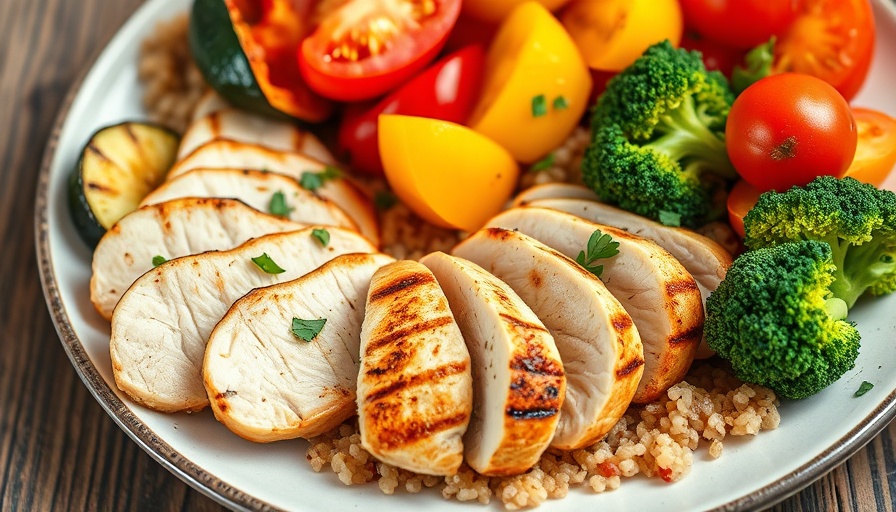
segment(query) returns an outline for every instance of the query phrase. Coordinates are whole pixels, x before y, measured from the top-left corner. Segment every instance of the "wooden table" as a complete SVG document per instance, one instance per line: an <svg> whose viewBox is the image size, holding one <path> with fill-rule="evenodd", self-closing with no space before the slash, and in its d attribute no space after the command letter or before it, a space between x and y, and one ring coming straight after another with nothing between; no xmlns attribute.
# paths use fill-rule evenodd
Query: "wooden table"
<svg viewBox="0 0 896 512"><path fill-rule="evenodd" d="M141 0L1 0L0 5L0 215L3 262L0 271L0 510L217 510L221 507L177 479L137 447L111 420L90 395L65 355L46 309L36 269L33 222L37 172L52 123L68 89L97 52L139 4ZM850 511L893 510L896 506L896 422L860 452L818 482L773 508L777 511Z"/></svg>

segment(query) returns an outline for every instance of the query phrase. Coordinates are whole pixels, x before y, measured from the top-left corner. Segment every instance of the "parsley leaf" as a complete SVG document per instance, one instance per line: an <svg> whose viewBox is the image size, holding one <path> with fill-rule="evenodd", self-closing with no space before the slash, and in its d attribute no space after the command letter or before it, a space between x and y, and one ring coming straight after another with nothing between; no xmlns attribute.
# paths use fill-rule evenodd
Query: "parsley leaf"
<svg viewBox="0 0 896 512"><path fill-rule="evenodd" d="M570 107L567 99L561 95L556 97L553 101L552 106L554 110L564 110Z"/></svg>
<svg viewBox="0 0 896 512"><path fill-rule="evenodd" d="M316 228L312 230L312 236L316 238L320 242L323 247L325 247L329 244L330 238L330 233L325 229Z"/></svg>
<svg viewBox="0 0 896 512"><path fill-rule="evenodd" d="M619 243L614 241L611 236L603 233L599 229L594 231L590 237L585 251L581 251L574 261L596 276L600 277L604 269L603 265L593 265L596 260L609 258L618 254L618 249Z"/></svg>
<svg viewBox="0 0 896 512"><path fill-rule="evenodd" d="M554 165L555 157L553 153L550 153L542 159L532 165L529 169L530 172L539 172L550 168Z"/></svg>
<svg viewBox="0 0 896 512"><path fill-rule="evenodd" d="M665 226L680 227L681 225L681 215L674 212L662 210L659 213L659 222Z"/></svg>
<svg viewBox="0 0 896 512"><path fill-rule="evenodd" d="M277 265L266 253L264 253L257 257L250 259L262 270L268 274L279 274L285 272L285 270Z"/></svg>
<svg viewBox="0 0 896 512"><path fill-rule="evenodd" d="M307 190L314 192L316 191L324 185L326 181L332 180L342 177L342 172L340 169L333 166L327 166L323 171L319 172L307 171L303 172L300 178L300 185Z"/></svg>
<svg viewBox="0 0 896 512"><path fill-rule="evenodd" d="M288 206L285 196L282 191L278 191L273 194L269 203L269 213L276 216L284 217L288 217L290 213L295 209Z"/></svg>
<svg viewBox="0 0 896 512"><path fill-rule="evenodd" d="M544 94L539 94L541 95L534 96L531 101L531 108L533 117L539 117L547 115L548 111L547 102L546 98Z"/></svg>
<svg viewBox="0 0 896 512"><path fill-rule="evenodd" d="M863 381L858 389L854 394L855 397L861 397L873 388L874 386L873 384L867 381Z"/></svg>
<svg viewBox="0 0 896 512"><path fill-rule="evenodd" d="M375 207L380 211L384 211L388 210L394 206L397 202L397 197L390 192L386 191L381 191L376 193L374 200Z"/></svg>
<svg viewBox="0 0 896 512"><path fill-rule="evenodd" d="M291 330L294 336L306 342L310 342L320 333L327 321L325 318L321 319L316 319L306 320L293 317L292 320Z"/></svg>
<svg viewBox="0 0 896 512"><path fill-rule="evenodd" d="M152 258L152 263L153 267L156 267L166 262L167 260L166 258L160 255L157 255Z"/></svg>

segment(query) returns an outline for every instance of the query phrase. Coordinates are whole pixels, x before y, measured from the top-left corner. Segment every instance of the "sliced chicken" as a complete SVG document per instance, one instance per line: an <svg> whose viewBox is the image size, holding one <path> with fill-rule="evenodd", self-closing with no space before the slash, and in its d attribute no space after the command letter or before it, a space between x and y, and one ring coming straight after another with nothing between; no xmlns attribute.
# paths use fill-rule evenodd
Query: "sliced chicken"
<svg viewBox="0 0 896 512"><path fill-rule="evenodd" d="M654 241L674 256L695 279L704 302L724 278L733 258L721 245L706 237L684 228L666 226L641 216L602 203L575 199L544 199L531 202L531 206L543 207L566 212L590 221L613 226ZM705 342L701 341L695 357L699 359L711 357L714 353Z"/></svg>
<svg viewBox="0 0 896 512"><path fill-rule="evenodd" d="M472 383L469 353L445 297L432 273L420 263L404 260L382 267L373 276L368 294L364 322L361 330L360 363L357 392L359 427L362 446L380 460L411 471L435 475L448 475L456 473L463 459L462 437L468 426L472 407Z"/></svg>
<svg viewBox="0 0 896 512"><path fill-rule="evenodd" d="M304 154L312 158L328 164L336 164L335 160L325 145L310 132L302 129L292 122L276 120L231 108L215 110L193 121L183 134L177 156L183 158L200 146L212 140L226 139L261 145L276 150L289 151Z"/></svg>
<svg viewBox="0 0 896 512"><path fill-rule="evenodd" d="M234 108L233 106L213 90L209 88L202 96L196 104L191 115L191 121L195 121L217 111Z"/></svg>
<svg viewBox="0 0 896 512"><path fill-rule="evenodd" d="M254 290L235 302L211 333L205 353L203 368L204 384L216 418L241 437L258 443L319 435L335 427L355 414L360 336L369 285L374 272L394 259L382 254L348 254L338 257L298 279ZM298 331L293 330L294 318L299 320ZM303 331L309 321L314 329ZM322 320L323 324L318 330L314 323Z"/></svg>
<svg viewBox="0 0 896 512"><path fill-rule="evenodd" d="M566 183L557 182L555 183L549 183L533 186L521 192L513 199L512 206L523 206L534 201L544 199L581 199L595 201L599 201L599 196L593 191L585 186Z"/></svg>
<svg viewBox="0 0 896 512"><path fill-rule="evenodd" d="M93 253L90 287L91 300L98 312L107 320L111 319L113 311L121 296L135 280L154 266L154 260L166 260L207 251L231 249L252 238L271 233L293 231L305 227L305 225L260 212L237 200L208 198L185 198L140 208L124 217L105 233Z"/></svg>
<svg viewBox="0 0 896 512"><path fill-rule="evenodd" d="M165 182L143 199L142 205L159 203L178 198L191 197L226 198L237 199L260 211L270 212L274 195L280 193L283 197L284 205L288 214L284 216L294 221L306 224L331 225L357 230L357 226L349 216L332 202L303 188L293 178L275 173L253 170L227 169L207 169L199 168L186 173Z"/></svg>
<svg viewBox="0 0 896 512"><path fill-rule="evenodd" d="M454 248L453 254L476 263L509 285L541 320L553 336L561 357L567 379L567 389L557 429L551 445L556 448L568 450L584 447L602 438L620 419L631 402L643 371L643 350L639 334L630 316L599 279L565 256L532 238L517 232L496 228L482 229Z"/></svg>
<svg viewBox="0 0 896 512"><path fill-rule="evenodd" d="M477 265L464 259L437 252L424 257L421 262L432 271L444 292L470 352L473 378L473 411L471 421L463 440L466 462L480 474L492 476L514 475L525 472L535 464L554 436L566 390L566 379L560 357L552 335L532 311L509 286Z"/></svg>
<svg viewBox="0 0 896 512"><path fill-rule="evenodd" d="M112 316L110 350L114 377L119 388L140 404L162 412L191 411L199 410L209 404L201 373L206 343L213 328L235 301L253 289L295 279L342 254L375 252L375 248L355 232L339 228L326 228L331 238L326 246L308 229L264 236L227 251L211 252L170 260L140 277L122 297ZM276 274L275 265L284 271Z"/></svg>
<svg viewBox="0 0 896 512"><path fill-rule="evenodd" d="M175 164L167 175L169 180L191 170L199 168L221 168L250 169L268 171L288 176L298 181L305 172L320 173L326 169L326 164L297 153L272 150L262 146L222 139L204 144ZM347 178L326 179L322 186L314 192L338 205L358 226L361 233L375 245L379 245L379 234L376 217L376 213L370 198Z"/></svg>
<svg viewBox="0 0 896 512"><path fill-rule="evenodd" d="M689 369L703 334L704 311L699 290L694 279L673 256L654 242L614 227L593 223L567 213L538 207L520 207L503 212L488 222L488 226L515 230L532 237L571 258L586 250L591 236L597 229L619 243L617 256L595 261L592 265L603 265L601 280L629 314L637 327L643 346L645 363L643 374L633 399L634 403L648 403L658 399L671 386L681 381Z"/></svg>

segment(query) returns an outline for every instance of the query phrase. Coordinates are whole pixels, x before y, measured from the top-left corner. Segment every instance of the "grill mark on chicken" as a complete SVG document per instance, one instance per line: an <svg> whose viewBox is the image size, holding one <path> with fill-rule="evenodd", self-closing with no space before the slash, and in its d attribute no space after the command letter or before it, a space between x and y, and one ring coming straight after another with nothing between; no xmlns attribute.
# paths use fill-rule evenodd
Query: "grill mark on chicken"
<svg viewBox="0 0 896 512"><path fill-rule="evenodd" d="M415 387L426 384L433 385L447 377L465 372L469 366L465 363L452 363L419 373L408 378L402 378L370 394L365 398L365 402L372 403L410 387Z"/></svg>
<svg viewBox="0 0 896 512"><path fill-rule="evenodd" d="M508 408L505 413L516 420L523 420L542 419L552 417L558 413L558 409L554 408L540 409L537 408L520 410L521 409Z"/></svg>
<svg viewBox="0 0 896 512"><path fill-rule="evenodd" d="M453 317L446 316L433 319L423 322L415 323L408 327L388 332L388 329L383 329L389 333L371 339L368 343L365 352L365 356L370 356L382 347L392 344L404 338L423 332L430 331L449 324L453 322ZM392 325L402 325L406 324L399 319Z"/></svg>
<svg viewBox="0 0 896 512"><path fill-rule="evenodd" d="M470 415L461 413L441 418L416 419L405 422L397 421L393 418L389 418L389 406L381 408L374 407L370 414L372 420L383 425L376 433L376 437L379 444L388 449L405 446L416 442L423 438L431 436L435 433L454 428L467 422Z"/></svg>
<svg viewBox="0 0 896 512"><path fill-rule="evenodd" d="M633 322L631 318L628 314L617 314L612 316L610 320L613 327L617 332L623 332L633 327Z"/></svg>
<svg viewBox="0 0 896 512"><path fill-rule="evenodd" d="M666 282L665 289L667 296L673 297L679 294L689 294L699 290L694 279L684 279L680 280Z"/></svg>
<svg viewBox="0 0 896 512"><path fill-rule="evenodd" d="M668 339L669 345L674 345L684 343L697 343L703 337L703 324L692 326L692 327L680 333L675 334Z"/></svg>
<svg viewBox="0 0 896 512"><path fill-rule="evenodd" d="M541 347L531 346L527 346L527 353L524 354L520 353L514 354L510 362L511 369L537 375L547 375L560 377L565 374L563 368L553 360L548 360L543 357Z"/></svg>
<svg viewBox="0 0 896 512"><path fill-rule="evenodd" d="M434 282L436 280L430 274L424 273L416 273L388 283L376 290L372 290L370 294L370 302L376 302L404 290L418 286Z"/></svg>
<svg viewBox="0 0 896 512"><path fill-rule="evenodd" d="M498 315L512 325L526 330L531 330L544 332L548 332L548 330L542 326L527 322L515 316L505 313L501 313ZM505 294L505 300L509 301Z"/></svg>
<svg viewBox="0 0 896 512"><path fill-rule="evenodd" d="M631 359L625 366L616 369L616 374L618 378L623 378L631 374L644 365L644 359L635 357Z"/></svg>

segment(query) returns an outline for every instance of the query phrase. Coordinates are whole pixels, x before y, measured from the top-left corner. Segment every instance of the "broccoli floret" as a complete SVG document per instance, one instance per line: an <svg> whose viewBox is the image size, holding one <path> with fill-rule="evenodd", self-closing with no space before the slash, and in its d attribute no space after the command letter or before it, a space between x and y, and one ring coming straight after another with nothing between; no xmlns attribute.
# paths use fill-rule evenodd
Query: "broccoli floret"
<svg viewBox="0 0 896 512"><path fill-rule="evenodd" d="M750 248L770 247L784 242L800 240L818 240L827 242L833 248L833 260L836 266L834 283L830 286L833 294L851 307L865 291L878 295L890 293L896 290L896 193L879 189L851 178L839 179L823 175L803 187L795 187L783 193L769 192L762 195L755 206L745 217L745 244Z"/></svg>
<svg viewBox="0 0 896 512"><path fill-rule="evenodd" d="M683 224L692 226L719 217L724 211L724 194L730 181L737 176L728 158L724 137L725 123L734 97L724 76L717 72L707 72L699 54L673 48L669 41L651 47L638 59L609 82L594 110L592 120L592 142L587 151L582 167L584 181L606 201L656 220L663 210L679 215Z"/></svg>
<svg viewBox="0 0 896 512"><path fill-rule="evenodd" d="M854 325L846 321L847 307L841 299L832 296L830 289L836 269L829 244L818 241L798 241L746 252L733 263L723 281L706 301L705 335L707 343L721 356L730 361L736 374L741 380L766 386L785 398L800 399L816 393L838 379L853 366L858 355L860 336Z"/></svg>

